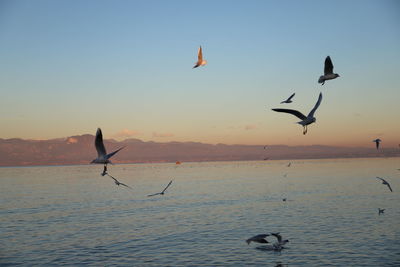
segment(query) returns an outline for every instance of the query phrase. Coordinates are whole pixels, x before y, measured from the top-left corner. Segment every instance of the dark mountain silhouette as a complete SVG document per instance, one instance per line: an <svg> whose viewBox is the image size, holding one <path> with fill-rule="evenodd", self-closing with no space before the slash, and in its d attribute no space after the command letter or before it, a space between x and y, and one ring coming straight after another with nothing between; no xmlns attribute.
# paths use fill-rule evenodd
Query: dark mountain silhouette
<svg viewBox="0 0 400 267"><path fill-rule="evenodd" d="M338 147L317 145L307 146L296 146L273 145L264 150L264 145L243 145L207 144L196 142L172 142L160 143L151 141L147 142L132 138L119 142L110 138L104 141L108 152L123 146L127 146L112 158L114 163L172 162L179 161L183 162L196 161L233 161L240 160L287 159L335 158L358 157L391 157L400 156L400 150L396 148L384 148L377 150L372 145L371 148L355 147ZM10 139L0 139L0 166L58 165L77 164L89 164L97 155L94 145L94 135L85 134L77 136L47 140L25 140L16 138Z"/></svg>

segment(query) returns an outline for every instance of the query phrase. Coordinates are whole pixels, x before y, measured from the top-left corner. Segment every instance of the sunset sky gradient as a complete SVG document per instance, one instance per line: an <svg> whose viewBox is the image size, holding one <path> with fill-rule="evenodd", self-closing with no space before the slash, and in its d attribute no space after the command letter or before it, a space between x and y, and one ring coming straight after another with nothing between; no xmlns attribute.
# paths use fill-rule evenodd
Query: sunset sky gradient
<svg viewBox="0 0 400 267"><path fill-rule="evenodd" d="M400 143L400 63L400 1L168 1L54 1L2 0L0 4L0 138L49 139L96 132L97 127L101 127L105 138L137 138L146 141L192 141L208 143L309 145L314 144L350 146L373 146L372 139L381 138L383 147L396 146ZM317 122L309 127L308 135L303 136L301 126L294 124L299 120L293 116L272 112L271 108L283 107L297 109L307 114L317 100L319 92L323 92L323 100L316 114ZM316 82L323 71L324 58L331 55L336 71L342 76L321 86ZM192 70L200 44L203 48L203 55L209 65ZM278 104L296 91L293 104L287 105Z"/></svg>

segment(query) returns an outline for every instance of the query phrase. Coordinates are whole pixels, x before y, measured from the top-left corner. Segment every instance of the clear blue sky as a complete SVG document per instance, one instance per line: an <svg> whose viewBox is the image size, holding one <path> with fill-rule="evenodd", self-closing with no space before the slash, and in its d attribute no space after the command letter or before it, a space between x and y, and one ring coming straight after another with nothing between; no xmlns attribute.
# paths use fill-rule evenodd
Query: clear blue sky
<svg viewBox="0 0 400 267"><path fill-rule="evenodd" d="M0 2L0 121L1 127L0 138L22 138L45 139L88 133L94 134L97 127L101 127L106 138L137 138L147 141L197 141L210 143L275 144L310 144L371 145L371 140L379 136L388 146L400 143L399 99L400 95L400 1L152 1L35 1L4 1ZM270 108L281 107L279 103L295 91L296 95L289 107L308 113L321 91L325 97L316 115L317 123L311 126L307 135L303 136L299 125L294 124L298 119L292 116L273 112ZM316 82L323 71L323 62L327 55L331 55L336 71L342 76L321 86ZM203 46L203 54L209 65L192 70L199 44Z"/></svg>

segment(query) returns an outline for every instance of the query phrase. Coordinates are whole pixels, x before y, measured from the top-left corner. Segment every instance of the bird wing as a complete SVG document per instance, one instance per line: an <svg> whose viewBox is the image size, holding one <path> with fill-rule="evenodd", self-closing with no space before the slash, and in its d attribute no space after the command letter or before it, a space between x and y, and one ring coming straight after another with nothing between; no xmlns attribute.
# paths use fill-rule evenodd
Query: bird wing
<svg viewBox="0 0 400 267"><path fill-rule="evenodd" d="M162 192L163 194L167 189L170 185L171 185L173 180L172 179L164 189Z"/></svg>
<svg viewBox="0 0 400 267"><path fill-rule="evenodd" d="M314 107L310 112L308 115L308 117L313 117L315 112L319 106L322 100L322 93L320 92L317 102Z"/></svg>
<svg viewBox="0 0 400 267"><path fill-rule="evenodd" d="M129 186L123 183L120 183L120 185L122 185L130 189L134 189Z"/></svg>
<svg viewBox="0 0 400 267"><path fill-rule="evenodd" d="M389 183L386 183L386 184L390 190L392 193L393 191Z"/></svg>
<svg viewBox="0 0 400 267"><path fill-rule="evenodd" d="M200 45L198 52L198 62L201 62L203 59L202 52L202 48Z"/></svg>
<svg viewBox="0 0 400 267"><path fill-rule="evenodd" d="M333 66L330 56L327 56L325 60L324 69L324 75L331 74L333 73Z"/></svg>
<svg viewBox="0 0 400 267"><path fill-rule="evenodd" d="M126 146L122 147L117 150L106 155L106 159L109 159L110 158L125 147Z"/></svg>
<svg viewBox="0 0 400 267"><path fill-rule="evenodd" d="M385 182L387 181L382 178L378 177L375 178L382 180L381 181Z"/></svg>
<svg viewBox="0 0 400 267"><path fill-rule="evenodd" d="M286 100L289 101L295 96L295 93L294 93Z"/></svg>
<svg viewBox="0 0 400 267"><path fill-rule="evenodd" d="M157 196L155 195L160 195L160 193L157 193L153 194L147 195L148 197Z"/></svg>
<svg viewBox="0 0 400 267"><path fill-rule="evenodd" d="M96 134L95 141L95 145L98 155L98 157L105 156L107 154L104 146L102 132L100 128L98 128Z"/></svg>
<svg viewBox="0 0 400 267"><path fill-rule="evenodd" d="M107 173L106 174L106 175L113 179L115 182L119 183L119 181L115 178Z"/></svg>
<svg viewBox="0 0 400 267"><path fill-rule="evenodd" d="M269 236L269 234L261 234L257 235L251 238L254 239L261 239L265 238Z"/></svg>
<svg viewBox="0 0 400 267"><path fill-rule="evenodd" d="M280 112L288 113L293 115L297 117L302 120L305 120L307 117L303 114L300 112L296 110L289 109L285 109L275 108L277 109L272 109L273 111Z"/></svg>

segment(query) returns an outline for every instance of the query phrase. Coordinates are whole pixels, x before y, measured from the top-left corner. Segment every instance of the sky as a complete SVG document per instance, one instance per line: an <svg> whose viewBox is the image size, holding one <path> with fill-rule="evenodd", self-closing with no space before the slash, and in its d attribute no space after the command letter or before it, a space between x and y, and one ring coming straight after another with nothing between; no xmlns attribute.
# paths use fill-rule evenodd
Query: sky
<svg viewBox="0 0 400 267"><path fill-rule="evenodd" d="M102 1L0 0L0 138L48 139L84 134L95 134L97 127L102 127L104 137L120 140L131 138L158 142L181 141L234 144L259 144L373 146L372 139L381 138L383 147L397 146L400 142L400 81L398 72L400 68L400 1L394 1L222 1L155 1ZM317 122L309 126L308 135L303 135L297 118L289 114L272 112L271 108L293 108L307 114L314 105L321 91L324 97L316 114ZM316 82L323 71L324 59L329 55L340 77L321 85ZM193 70L199 45L203 46L203 56L209 63L205 66ZM279 103L295 92L292 104L283 105Z"/></svg>

